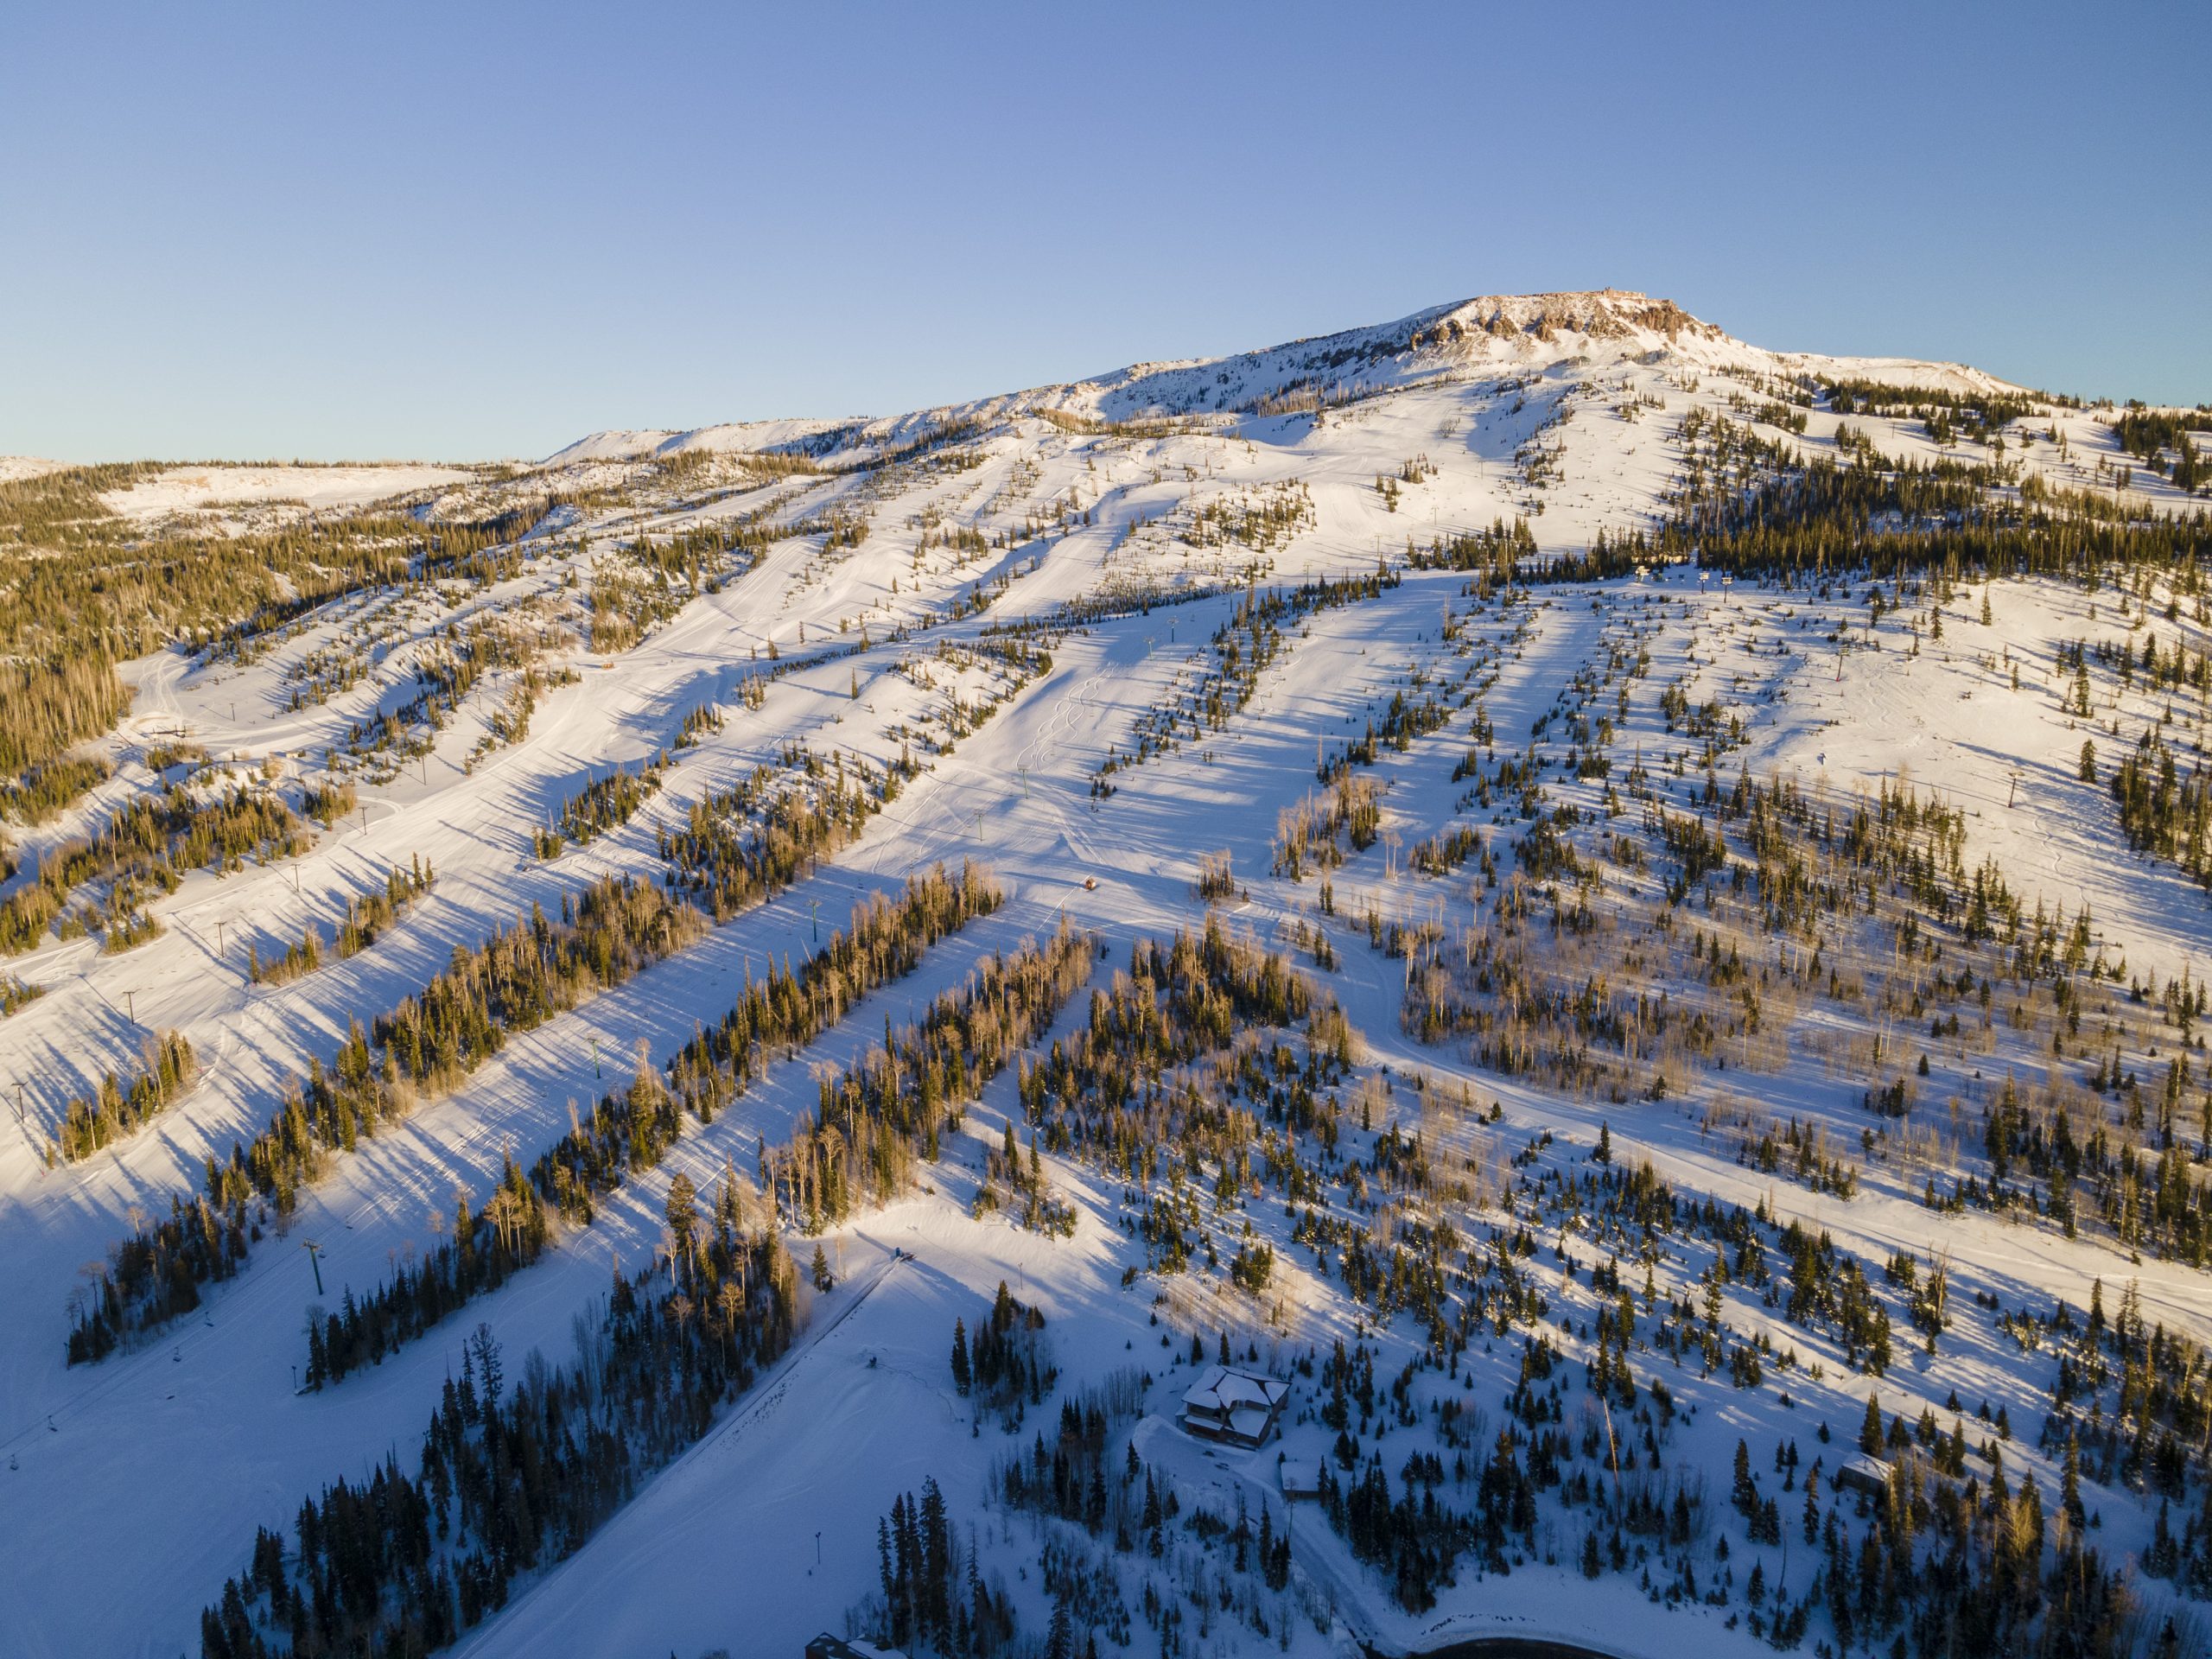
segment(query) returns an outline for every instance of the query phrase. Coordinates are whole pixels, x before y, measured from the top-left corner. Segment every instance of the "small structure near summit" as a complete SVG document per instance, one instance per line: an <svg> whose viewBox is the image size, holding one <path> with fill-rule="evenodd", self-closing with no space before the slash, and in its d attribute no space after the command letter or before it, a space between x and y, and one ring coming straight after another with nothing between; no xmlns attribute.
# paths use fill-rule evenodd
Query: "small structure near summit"
<svg viewBox="0 0 2212 1659"><path fill-rule="evenodd" d="M1287 1384L1275 1379L1216 1364L1209 1367L1184 1396L1181 1421L1185 1430L1198 1436L1256 1450L1274 1434L1280 1413L1290 1390Z"/></svg>

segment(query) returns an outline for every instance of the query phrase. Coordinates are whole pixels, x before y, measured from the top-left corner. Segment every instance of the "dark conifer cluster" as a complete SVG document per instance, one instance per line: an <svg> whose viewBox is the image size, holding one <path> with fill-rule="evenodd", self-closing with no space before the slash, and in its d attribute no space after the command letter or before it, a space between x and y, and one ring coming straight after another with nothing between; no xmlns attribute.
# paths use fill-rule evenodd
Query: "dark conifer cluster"
<svg viewBox="0 0 2212 1659"><path fill-rule="evenodd" d="M717 1201L707 1224L664 1272L658 1265L615 1280L594 1323L580 1332L577 1358L559 1370L534 1363L511 1383L490 1327L478 1326L459 1379L448 1379L411 1474L391 1454L359 1482L340 1479L301 1505L293 1549L267 1528L259 1530L246 1568L202 1614L202 1659L314 1659L339 1655L423 1656L448 1644L505 1605L516 1576L572 1555L647 1478L702 1436L721 1405L742 1394L788 1348L798 1320L798 1276L773 1229L751 1235L735 1222L734 1205Z"/></svg>
<svg viewBox="0 0 2212 1659"><path fill-rule="evenodd" d="M931 944L998 907L1001 892L971 866L952 879L941 868L911 880L897 901L876 894L855 909L851 924L796 971L772 969L766 981L753 983L711 1036L703 1033L667 1065L665 1084L642 1063L627 1090L609 1092L525 1173L511 1160L493 1194L473 1212L465 1197L459 1201L450 1237L418 1260L400 1264L385 1284L363 1300L347 1291L342 1308L309 1328L308 1386L319 1388L419 1337L474 1296L497 1289L512 1273L536 1262L551 1241L550 1211L574 1226L591 1224L598 1199L658 1165L684 1131L687 1112L703 1125L741 1092L778 1049L794 1053L835 1025L857 998L915 969Z"/></svg>
<svg viewBox="0 0 2212 1659"><path fill-rule="evenodd" d="M303 791L302 810L304 814L328 829L353 814L359 804L357 790L350 781L327 779L321 782L308 784Z"/></svg>
<svg viewBox="0 0 2212 1659"><path fill-rule="evenodd" d="M622 768L593 781L564 802L552 823L533 832L533 849L539 859L557 857L568 845L583 846L605 831L625 823L659 787L671 762L665 751L636 771Z"/></svg>
<svg viewBox="0 0 2212 1659"><path fill-rule="evenodd" d="M918 1503L910 1492L895 1497L891 1513L879 1520L878 1543L882 1599L879 1634L885 1643L906 1651L919 1645L938 1656L961 1656L963 1659L991 1659L1006 1649L1018 1626L1009 1596L983 1581L972 1552L963 1550L949 1518L944 1495L933 1478L926 1478Z"/></svg>
<svg viewBox="0 0 2212 1659"><path fill-rule="evenodd" d="M2139 741L2112 774L2110 787L2122 830L2131 847L2174 861L2202 884L2212 887L2212 782L2200 760L2183 773L2174 749L2156 728L2147 725Z"/></svg>
<svg viewBox="0 0 2212 1659"><path fill-rule="evenodd" d="M631 878L609 876L587 888L580 902L565 898L557 922L536 908L474 950L458 953L454 965L364 1032L357 1020L327 1071L318 1059L251 1147L234 1147L227 1162L208 1159L204 1193L173 1196L169 1217L145 1226L118 1246L68 1340L72 1361L99 1357L124 1330L151 1328L198 1305L198 1285L232 1275L270 1211L289 1215L334 1152L351 1152L358 1138L404 1116L425 1092L448 1089L502 1046L509 1032L526 1031L697 940L706 925L696 911Z"/></svg>
<svg viewBox="0 0 2212 1659"><path fill-rule="evenodd" d="M543 1198L509 1155L500 1180L480 1211L473 1211L466 1193L457 1196L450 1236L420 1258L398 1263L389 1281L366 1299L357 1299L349 1286L338 1311L325 1314L311 1308L307 1323L308 1363L302 1377L304 1388L316 1391L365 1365L373 1364L443 1320L475 1295L496 1290L516 1271L537 1261L550 1241L551 1231Z"/></svg>
<svg viewBox="0 0 2212 1659"><path fill-rule="evenodd" d="M2130 407L2113 423L2114 435L2122 450L2142 460L2155 471L2168 474L2176 488L2193 493L2205 479L2204 458L2196 447L2212 429L2212 411L2201 407L2191 410L2167 411ZM2169 467L2164 452L2173 449L2176 457Z"/></svg>
<svg viewBox="0 0 2212 1659"><path fill-rule="evenodd" d="M49 820L111 775L112 768L102 757L63 754L26 771L0 786L0 811L34 824ZM4 704L4 694L0 694L0 704Z"/></svg>
<svg viewBox="0 0 2212 1659"><path fill-rule="evenodd" d="M956 1319L950 1358L951 1377L957 1395L977 1400L979 1409L998 1413L1007 1419L1009 1429L1018 1425L1018 1414L1024 1405L1038 1405L1053 1390L1058 1375L1044 1332L1046 1321L1042 1311L1014 1298L1002 1281L992 1304L978 1321L971 1341L963 1319Z"/></svg>
<svg viewBox="0 0 2212 1659"><path fill-rule="evenodd" d="M2153 1542L2141 1559L2145 1572L2168 1580L2196 1599L2212 1601L2212 1482L2201 1451L2212 1420L2212 1370L2202 1344L2145 1318L2138 1285L2130 1280L2116 1315L2107 1315L2101 1281L2094 1283L2087 1315L2078 1316L2062 1301L2047 1318L2024 1309L1999 1315L1999 1328L2027 1350L2049 1343L2059 1357L2051 1392L2053 1409L2044 1419L2037 1444L2063 1464L2061 1507L2075 1527L2083 1522L2080 1481L2086 1477L2158 1499ZM2171 1512L2178 1504L2183 1514L2177 1530ZM2202 1484L2202 1493L2191 1497L2192 1476ZM2000 1408L1999 1433L2010 1437Z"/></svg>
<svg viewBox="0 0 2212 1659"><path fill-rule="evenodd" d="M178 785L156 798L137 797L123 805L95 836L65 842L40 861L30 880L0 901L0 952L20 954L40 944L79 884L98 880L105 886L108 922L130 918L155 894L175 893L187 870L204 868L226 871L240 868L248 856L264 862L303 853L310 844L304 825L273 792L235 785L226 791L206 798Z"/></svg>
<svg viewBox="0 0 2212 1659"><path fill-rule="evenodd" d="M760 1176L779 1217L791 1217L808 1234L840 1223L862 1202L883 1202L904 1189L916 1160L935 1159L943 1130L960 1125L966 1104L1046 1030L1068 998L1090 980L1092 965L1092 937L1065 926L1042 946L1029 942L1012 954L987 958L964 985L939 995L918 1025L887 1033L887 1041L836 1078L823 1080L817 1111L802 1116L785 1149L762 1155Z"/></svg>
<svg viewBox="0 0 2212 1659"><path fill-rule="evenodd" d="M794 746L775 763L759 766L740 784L694 802L683 828L660 830L659 855L671 867L669 885L698 898L718 923L770 896L860 835L868 818L897 793L895 778L870 781L859 764L849 767L842 750L828 764L810 751Z"/></svg>
<svg viewBox="0 0 2212 1659"><path fill-rule="evenodd" d="M1469 573L1474 579L1466 586L1466 595L1482 603L1529 586L1618 580L1634 574L1647 563L1659 560L1639 531L1608 537L1602 527L1586 549L1541 553L1525 518L1516 518L1510 527L1500 518L1487 529L1434 537L1426 548L1407 543L1407 565L1415 570L1443 569Z"/></svg>
<svg viewBox="0 0 2212 1659"><path fill-rule="evenodd" d="M2212 515L2135 512L2091 494L2054 493L2037 476L2017 481L1996 463L1892 461L1861 447L1846 466L1824 454L1806 459L1788 447L1694 410L1683 425L1685 442L1705 444L1673 517L1645 549L1640 531L1632 538L1637 556L1668 562L1694 554L1700 568L1799 585L1859 574L1883 579L1923 570L2053 575L2088 581L2111 566L2166 568L2183 573L2195 591L2212 543Z"/></svg>
<svg viewBox="0 0 2212 1659"><path fill-rule="evenodd" d="M988 1659L1016 1648L1016 1619L1003 1590L985 1577L972 1545L966 1548L948 1525L941 1494L933 1480L925 1482L920 1502L902 1494L877 1527L880 1593L863 1605L855 1621L880 1643L949 1659ZM1160 1486L1131 1452L1126 1464L1109 1459L1109 1438L1141 1408L1141 1384L1134 1372L1123 1372L1064 1402L1053 1433L995 1461L988 1483L989 1499L1007 1510L1061 1518L1127 1551L1138 1535L1152 1539L1155 1555L1168 1511L1163 1508ZM1040 1565L1055 1610L1046 1639L1045 1653L1080 1659L1079 1628L1126 1648L1131 1631L1130 1616L1112 1576L1084 1562L1048 1533ZM998 1306L1010 1331L1023 1327L1021 1307L1001 1286Z"/></svg>
<svg viewBox="0 0 2212 1659"><path fill-rule="evenodd" d="M419 899L429 892L436 880L434 867L416 855L407 868L392 868L382 889L350 898L334 938L336 957L343 961L368 948L405 918ZM283 957L264 963L255 944L248 947L248 979L254 983L280 985L316 970L323 962L323 946L319 929L310 921L298 941L287 947Z"/></svg>
<svg viewBox="0 0 2212 1659"><path fill-rule="evenodd" d="M76 1162L134 1133L191 1087L197 1076L197 1063L190 1044L180 1032L167 1029L147 1039L142 1053L142 1070L126 1084L111 1071L102 1079L95 1096L69 1100L58 1134L47 1147L47 1163Z"/></svg>
<svg viewBox="0 0 2212 1659"><path fill-rule="evenodd" d="M2064 404L2071 400L2044 393L2019 394L1979 391L1956 391L1946 388L1904 386L1857 378L1821 380L1831 411L1842 416L1855 414L1924 420L1946 416L1972 429L1983 439L2017 421L2027 418L2055 404Z"/></svg>

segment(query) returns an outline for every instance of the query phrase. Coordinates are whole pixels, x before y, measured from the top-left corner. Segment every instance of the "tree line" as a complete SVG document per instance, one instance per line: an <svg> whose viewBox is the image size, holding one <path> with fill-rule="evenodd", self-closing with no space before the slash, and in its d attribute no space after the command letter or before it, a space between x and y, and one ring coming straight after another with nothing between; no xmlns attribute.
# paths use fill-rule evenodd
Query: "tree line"
<svg viewBox="0 0 2212 1659"><path fill-rule="evenodd" d="M192 1087L197 1075L197 1061L190 1044L181 1033L170 1029L149 1037L142 1051L142 1070L126 1084L112 1071L105 1075L93 1095L68 1100L58 1133L47 1147L47 1165L79 1162L103 1147L131 1135Z"/></svg>
<svg viewBox="0 0 2212 1659"><path fill-rule="evenodd" d="M418 900L429 893L436 880L434 868L417 854L405 869L396 866L389 872L384 888L350 898L334 940L338 960L346 960L365 950L405 918ZM255 944L248 945L248 980L255 984L281 985L316 970L323 962L323 947L320 931L310 920L298 941L287 946L283 956L264 963Z"/></svg>
<svg viewBox="0 0 2212 1659"><path fill-rule="evenodd" d="M652 1475L703 1434L721 1407L742 1395L788 1348L799 1319L797 1274L773 1228L747 1233L719 1205L702 1246L672 1262L665 1282L658 1264L616 1278L592 1321L580 1320L576 1357L558 1370L535 1360L510 1387L499 1344L486 1325L471 1337L460 1377L447 1379L411 1474L390 1453L361 1480L340 1478L300 1505L289 1553L281 1533L258 1529L245 1567L201 1614L201 1659L259 1659L375 1654L408 1659L445 1647L505 1605L516 1576L572 1555Z"/></svg>
<svg viewBox="0 0 2212 1659"><path fill-rule="evenodd" d="M564 896L557 922L537 906L473 951L457 951L454 964L374 1022L373 1040L356 1020L329 1068L312 1059L304 1088L295 1079L270 1124L247 1146L234 1145L227 1162L207 1158L204 1192L173 1194L168 1217L142 1226L113 1248L67 1339L71 1363L104 1355L124 1331L149 1329L199 1305L198 1286L234 1274L270 1210L289 1215L302 1189L321 1175L333 1152L351 1152L359 1138L404 1117L424 1095L450 1088L502 1046L509 1032L528 1030L696 941L706 927L697 912L630 876L607 876L576 899Z"/></svg>
<svg viewBox="0 0 2212 1659"><path fill-rule="evenodd" d="M264 862L299 855L310 845L305 826L274 792L237 786L207 799L176 785L156 798L137 797L119 808L98 834L62 843L38 862L30 880L0 902L0 953L20 954L41 944L79 885L99 878L108 882L110 917L126 918L153 894L174 893L187 870L197 868L237 870L250 855Z"/></svg>
<svg viewBox="0 0 2212 1659"><path fill-rule="evenodd" d="M259 1529L244 1569L202 1614L202 1659L362 1653L423 1655L449 1643L503 1604L516 1574L570 1554L655 1471L707 1431L719 1406L741 1395L788 1345L797 1319L797 1272L772 1224L747 1233L734 1176L726 1176L702 1217L681 1175L669 1192L667 1260L615 1282L596 1328L581 1338L577 1361L557 1372L533 1366L510 1398L496 1339L480 1325L425 1435L419 1474L407 1475L391 1456L359 1484L340 1480L301 1507L290 1567L282 1535ZM925 1115L932 1130L1013 1058L1090 975L1091 938L1063 928L1049 944L991 958L963 986L939 995L925 1018L823 1088L828 1132L802 1121L785 1154L762 1159L774 1215L821 1217L833 1207L819 1175L826 1147L860 1133L862 1108L911 1154Z"/></svg>
<svg viewBox="0 0 2212 1659"><path fill-rule="evenodd" d="M605 831L625 823L658 788L671 763L666 750L634 772L625 767L592 781L563 803L558 813L543 827L533 831L533 851L541 861L557 857L568 845L583 846Z"/></svg>
<svg viewBox="0 0 2212 1659"><path fill-rule="evenodd" d="M458 1199L450 1236L417 1260L400 1263L379 1288L358 1300L348 1288L340 1308L309 1323L306 1384L316 1389L392 1352L537 1260L553 1239L550 1212L572 1225L590 1225L598 1199L660 1163L684 1128L687 1110L702 1124L743 1090L776 1049L796 1052L836 1025L855 1000L918 969L930 946L999 907L1002 895L989 878L970 867L951 878L941 868L912 879L895 902L878 894L855 908L849 932L839 932L798 970L772 966L766 981L753 982L716 1028L717 1043L702 1035L666 1065L666 1086L642 1063L627 1090L609 1092L525 1173L510 1159L493 1193L473 1211L465 1195Z"/></svg>

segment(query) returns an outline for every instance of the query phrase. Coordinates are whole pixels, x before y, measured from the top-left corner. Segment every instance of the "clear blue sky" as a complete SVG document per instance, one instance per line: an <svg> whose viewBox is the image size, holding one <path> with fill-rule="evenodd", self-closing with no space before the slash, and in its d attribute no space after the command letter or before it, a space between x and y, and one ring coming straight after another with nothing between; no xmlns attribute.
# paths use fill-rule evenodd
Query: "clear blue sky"
<svg viewBox="0 0 2212 1659"><path fill-rule="evenodd" d="M15 7L0 37L0 453L110 457L537 455L590 429L893 410L1105 370L1139 358L1217 353L1379 320L1475 293L1614 285L1653 290L1760 345L1963 359L2030 384L2098 395L2212 400L2212 7L1758 5L1699 8L1116 6L493 7L490 5Z"/></svg>

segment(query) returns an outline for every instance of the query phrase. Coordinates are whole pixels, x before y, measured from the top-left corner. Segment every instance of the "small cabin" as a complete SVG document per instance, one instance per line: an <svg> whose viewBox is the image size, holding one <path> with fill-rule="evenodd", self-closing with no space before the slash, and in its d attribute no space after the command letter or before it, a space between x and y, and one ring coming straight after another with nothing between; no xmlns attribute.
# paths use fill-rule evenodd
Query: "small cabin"
<svg viewBox="0 0 2212 1659"><path fill-rule="evenodd" d="M1185 1430L1194 1434L1249 1449L1262 1447L1274 1434L1281 1412L1289 1393L1288 1385L1276 1379L1216 1364L1209 1367L1184 1397L1181 1421Z"/></svg>
<svg viewBox="0 0 2212 1659"><path fill-rule="evenodd" d="M1888 1463L1879 1459L1862 1454L1850 1459L1837 1469L1830 1482L1835 1490L1854 1491L1878 1502L1888 1491L1891 1470Z"/></svg>

